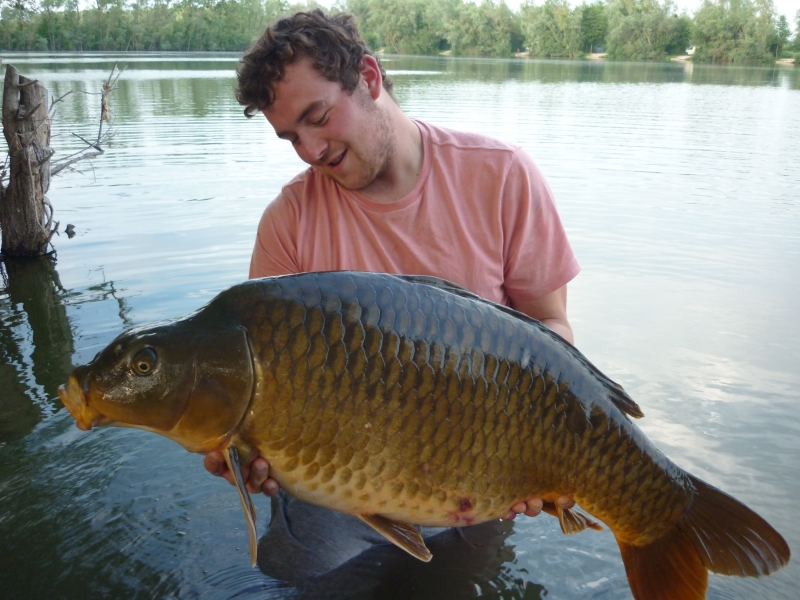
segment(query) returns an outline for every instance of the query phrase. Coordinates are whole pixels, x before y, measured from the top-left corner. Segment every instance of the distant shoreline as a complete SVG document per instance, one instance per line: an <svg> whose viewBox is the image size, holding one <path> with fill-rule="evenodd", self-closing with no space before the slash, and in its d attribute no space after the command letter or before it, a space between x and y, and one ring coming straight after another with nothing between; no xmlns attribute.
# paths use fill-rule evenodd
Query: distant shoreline
<svg viewBox="0 0 800 600"><path fill-rule="evenodd" d="M588 53L576 58L571 58L564 56L556 56L552 57L531 55L529 51L519 52L503 57L475 56L453 56L450 51L442 51L436 54L409 54L387 53L383 47L374 51L378 57L389 56L411 57L416 56L428 58L437 56L458 59L507 59L511 58L539 60L584 61L605 61L611 63L633 62L639 63L676 62L692 62L699 65L729 66L742 67L772 66L776 65L785 66L800 66L800 60L792 58L784 58L776 60L772 63L764 62L740 62L736 63L724 62L693 61L692 57L688 54L672 56L666 56L661 59L618 59L608 58L607 53ZM97 56L108 55L112 56L165 55L179 56L184 55L231 55L238 58L245 51L219 50L86 50L81 51L69 50L35 50L25 51L0 49L5 60L0 59L0 65L6 63L15 56Z"/></svg>

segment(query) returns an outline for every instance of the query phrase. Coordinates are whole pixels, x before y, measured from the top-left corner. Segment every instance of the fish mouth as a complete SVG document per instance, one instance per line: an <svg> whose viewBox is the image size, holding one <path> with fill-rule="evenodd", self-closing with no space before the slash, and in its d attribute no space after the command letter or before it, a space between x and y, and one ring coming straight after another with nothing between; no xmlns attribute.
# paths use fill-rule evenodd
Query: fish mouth
<svg viewBox="0 0 800 600"><path fill-rule="evenodd" d="M67 384L59 386L57 392L61 401L75 420L78 428L84 431L90 430L95 426L102 425L106 420L101 414L89 406L81 386L74 372L68 380Z"/></svg>

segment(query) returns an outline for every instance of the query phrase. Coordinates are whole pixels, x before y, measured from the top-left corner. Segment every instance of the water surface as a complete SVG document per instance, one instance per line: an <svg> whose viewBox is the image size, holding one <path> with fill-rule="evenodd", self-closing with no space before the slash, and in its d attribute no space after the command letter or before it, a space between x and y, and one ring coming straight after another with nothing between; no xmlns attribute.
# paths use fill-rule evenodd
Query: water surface
<svg viewBox="0 0 800 600"><path fill-rule="evenodd" d="M227 598L346 597L355 582L368 582L360 597L387 597L391 589L405 598L630 598L622 563L610 532L563 536L552 518L523 519L498 531L479 567L446 559L423 566L398 555L369 557L303 591L249 568L244 522L234 490L204 472L200 460L166 439L133 430L78 431L54 394L74 364L86 362L127 326L189 313L226 287L245 278L259 215L285 182L304 167L287 143L277 139L264 119L245 120L232 95L235 55L5 55L4 60L46 84L56 97L74 90L60 106L52 146L64 157L97 133L98 90L116 60L125 70L111 99L115 135L104 156L54 180L49 195L61 225L75 224L76 237L56 237L57 261L6 262L0 306L0 590L9 598ZM579 349L635 398L647 415L640 425L674 461L756 509L781 531L796 552L800 545L794 502L800 491L800 391L800 309L800 69L719 67L668 64L449 59L386 56L400 105L414 118L495 136L526 147L548 178L583 271L570 286L569 310ZM711 576L708 598L795 598L800 576L796 561L766 581ZM270 503L257 499L262 532Z"/></svg>

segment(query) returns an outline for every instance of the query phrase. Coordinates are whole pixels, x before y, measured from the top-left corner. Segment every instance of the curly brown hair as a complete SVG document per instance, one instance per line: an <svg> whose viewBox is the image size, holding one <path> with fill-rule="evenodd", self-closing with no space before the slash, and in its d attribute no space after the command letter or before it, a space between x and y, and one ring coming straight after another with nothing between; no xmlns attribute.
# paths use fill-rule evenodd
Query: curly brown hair
<svg viewBox="0 0 800 600"><path fill-rule="evenodd" d="M275 100L274 85L284 77L286 67L299 57L307 57L311 59L315 68L328 80L340 83L343 90L352 92L357 86L360 76L360 62L363 56L372 54L359 33L354 16L346 13L328 15L318 8L308 12L299 12L280 20L269 26L263 34L242 56L237 73L238 82L236 96L239 103L245 107L244 114L249 118L269 107ZM393 84L378 60L384 88L391 96Z"/></svg>

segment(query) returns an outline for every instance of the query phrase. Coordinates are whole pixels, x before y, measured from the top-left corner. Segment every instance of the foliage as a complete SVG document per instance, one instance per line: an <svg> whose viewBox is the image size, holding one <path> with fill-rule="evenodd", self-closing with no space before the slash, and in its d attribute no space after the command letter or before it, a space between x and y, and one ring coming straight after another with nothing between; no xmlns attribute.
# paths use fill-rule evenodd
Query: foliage
<svg viewBox="0 0 800 600"><path fill-rule="evenodd" d="M581 33L584 46L583 51L593 52L598 46L602 46L605 42L608 29L608 20L605 3L598 1L590 5L584 5L581 20Z"/></svg>
<svg viewBox="0 0 800 600"><path fill-rule="evenodd" d="M780 55L783 49L788 45L791 34L791 30L789 26L788 21L784 15L781 15L777 21L776 30L776 56Z"/></svg>
<svg viewBox="0 0 800 600"><path fill-rule="evenodd" d="M354 0L346 5L347 9L360 17L359 22L361 31L368 43L383 46L394 53L430 54L438 51L441 40L441 28L432 17L429 3L424 0Z"/></svg>
<svg viewBox="0 0 800 600"><path fill-rule="evenodd" d="M800 10L798 10L795 16L795 28L796 36L795 34L794 45L795 49L800 50Z"/></svg>
<svg viewBox="0 0 800 600"><path fill-rule="evenodd" d="M682 53L688 37L688 30L685 19L678 16L674 5L671 0L665 0L663 4L655 0L611 0L607 6L609 25L606 50L610 57L621 59L661 59L676 51Z"/></svg>
<svg viewBox="0 0 800 600"><path fill-rule="evenodd" d="M699 61L744 63L763 62L771 62L774 58L780 42L777 26L776 12L772 0L706 0L695 15L692 38L697 48L693 59Z"/></svg>
<svg viewBox="0 0 800 600"><path fill-rule="evenodd" d="M705 0L693 18L677 14L673 0L598 0L572 8L569 0L527 0L516 13L501 0L338 0L333 10L346 10L356 15L363 36L371 48L406 54L434 54L447 49L455 55L480 56L509 56L525 47L535 56L575 58L604 46L610 57L622 59L660 59L682 52L692 42L696 47L695 60L721 62L767 61L792 48L788 19L778 16L771 0ZM143 51L244 50L276 17L317 6L316 0L305 0L306 4L290 4L291 0L92 0L88 8L85 0L0 0L0 50ZM800 51L800 10L794 18L797 34L792 43Z"/></svg>
<svg viewBox="0 0 800 600"><path fill-rule="evenodd" d="M0 48L19 50L70 50L77 51L100 50L242 50L274 19L301 6L291 6L284 0L118 0L94 0L94 7L82 10L80 0L41 0L38 6L33 6L33 0L10 0L3 6L0 24Z"/></svg>
<svg viewBox="0 0 800 600"><path fill-rule="evenodd" d="M457 2L456 10L451 13L452 17L446 22L444 31L453 55L472 56L508 56L524 42L514 13L502 2L496 3L491 0L483 0L479 5L468 2Z"/></svg>
<svg viewBox="0 0 800 600"><path fill-rule="evenodd" d="M571 11L568 0L546 0L542 6L536 6L529 0L521 8L522 28L532 55L537 56L576 58L581 55L584 44L581 25L584 8L582 5Z"/></svg>

